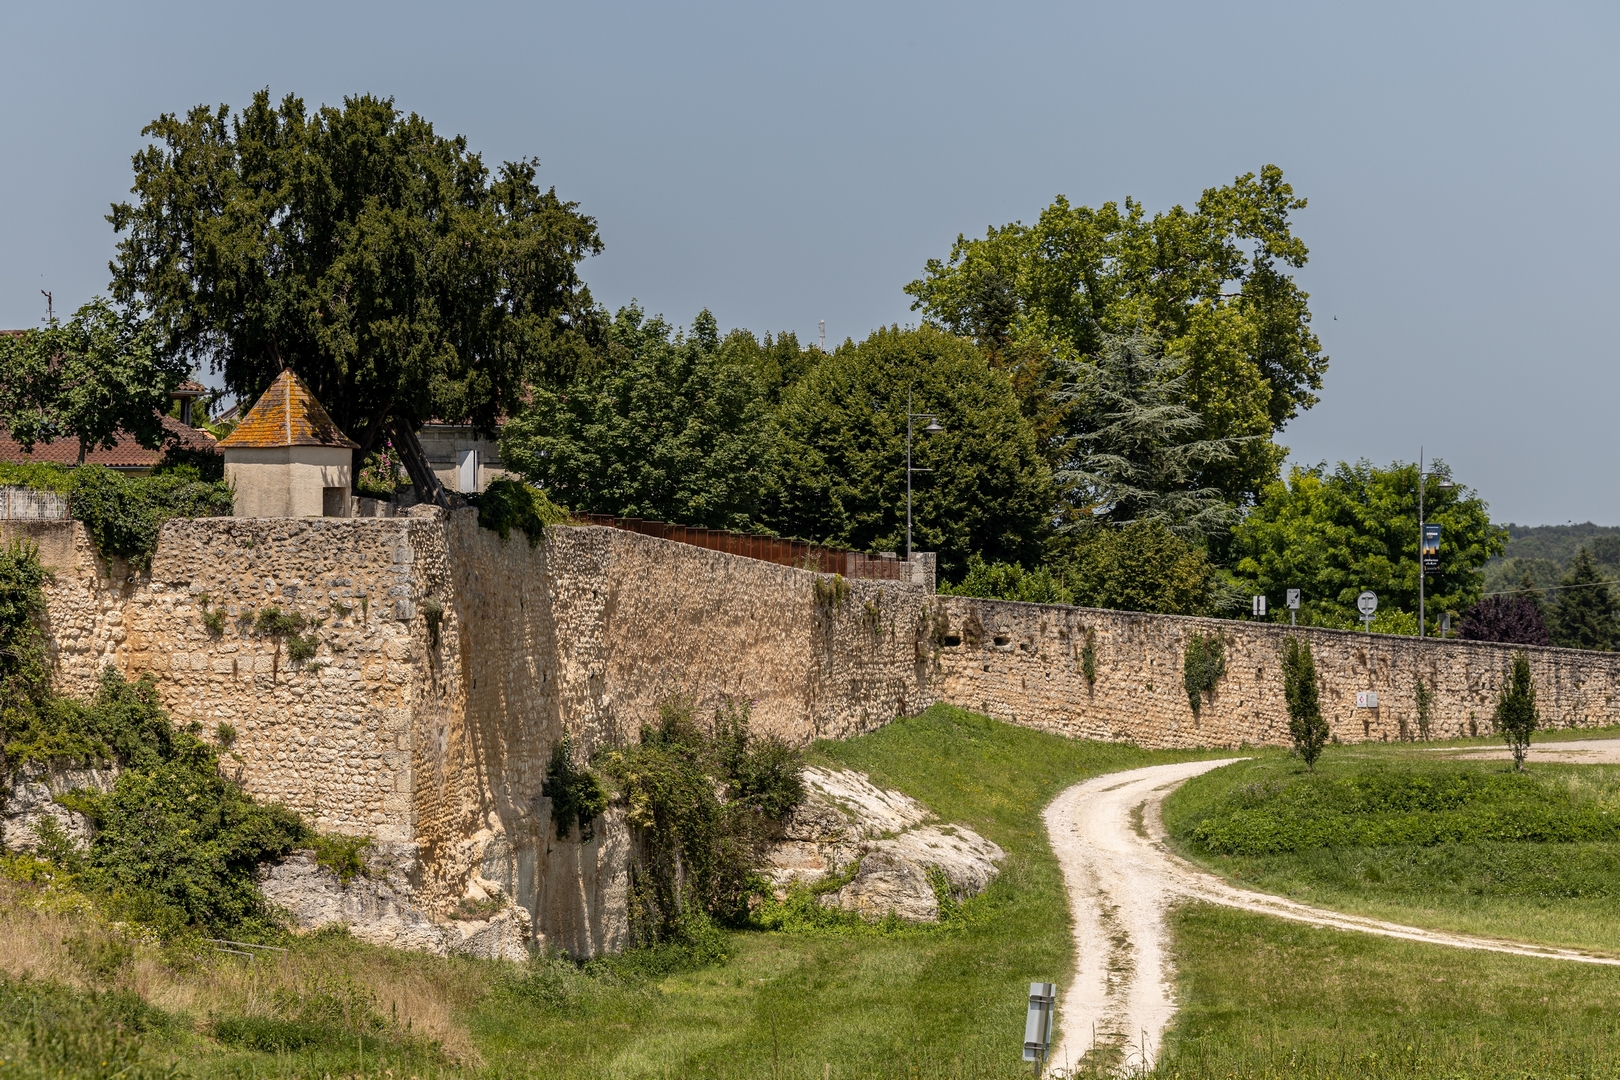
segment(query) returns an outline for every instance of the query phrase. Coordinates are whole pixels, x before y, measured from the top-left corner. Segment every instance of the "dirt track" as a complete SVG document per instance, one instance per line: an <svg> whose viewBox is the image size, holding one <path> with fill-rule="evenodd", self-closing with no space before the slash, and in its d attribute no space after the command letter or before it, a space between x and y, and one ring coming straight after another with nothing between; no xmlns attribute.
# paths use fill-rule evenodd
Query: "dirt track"
<svg viewBox="0 0 1620 1080"><path fill-rule="evenodd" d="M1156 1060L1164 1031L1175 1010L1166 915L1169 904L1180 899L1201 900L1315 925L1454 947L1618 966L1620 959L1534 945L1426 930L1316 908L1276 896L1236 888L1171 853L1165 845L1160 810L1165 797L1187 779L1240 758L1159 766L1105 775L1067 789L1048 806L1044 815L1053 849L1062 868L1074 918L1077 965L1074 977L1059 1002L1060 1036L1050 1058L1050 1069L1057 1075L1079 1063L1092 1046L1115 1049L1129 1066L1150 1066Z"/></svg>

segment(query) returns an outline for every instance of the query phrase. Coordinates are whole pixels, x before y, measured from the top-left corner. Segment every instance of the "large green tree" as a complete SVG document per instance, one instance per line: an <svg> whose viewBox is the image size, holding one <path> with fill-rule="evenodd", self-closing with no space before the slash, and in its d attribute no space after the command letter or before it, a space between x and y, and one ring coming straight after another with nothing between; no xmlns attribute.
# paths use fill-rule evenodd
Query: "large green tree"
<svg viewBox="0 0 1620 1080"><path fill-rule="evenodd" d="M1593 562L1588 547L1581 546L1569 573L1561 580L1552 603L1548 621L1553 644L1570 648L1613 650L1620 642L1620 622L1616 618L1614 593Z"/></svg>
<svg viewBox="0 0 1620 1080"><path fill-rule="evenodd" d="M926 326L916 330L881 329L859 344L847 343L814 366L785 395L776 416L781 434L781 474L765 520L781 533L869 550L903 550L905 545L907 410L936 415L944 431L924 434L925 419L914 423L913 452L914 477L914 548L938 551L941 575L953 580L965 573L969 555L977 553L986 561L1037 562L1051 519L1053 480L1007 375L992 368L976 345L960 337Z"/></svg>
<svg viewBox="0 0 1620 1080"><path fill-rule="evenodd" d="M1232 460L1247 441L1239 437L1209 438L1201 418L1185 404L1186 374L1151 335L1105 335L1094 358L1069 364L1074 381L1064 384L1059 397L1068 406L1071 435L1057 474L1078 511L1116 523L1151 522L1192 538L1224 534L1239 516L1218 489L1201 485L1208 467Z"/></svg>
<svg viewBox="0 0 1620 1080"><path fill-rule="evenodd" d="M1179 205L1150 217L1135 199L1094 208L1072 205L1060 195L1031 226L1016 222L989 230L980 240L959 236L946 260L929 260L923 277L906 287L929 321L978 340L1024 392L1024 408L1054 453L1060 451L1067 417L1054 391L1063 379L1053 360L1096 355L1106 335L1142 331L1157 335L1185 369L1185 402L1203 421L1205 438L1246 437L1237 455L1204 466L1198 485L1219 488L1233 502L1251 499L1274 477L1285 453L1269 436L1314 402L1328 361L1311 326L1308 298L1291 277L1307 261L1308 249L1293 233L1289 214L1306 206L1273 164L1221 187L1206 189L1192 210Z"/></svg>
<svg viewBox="0 0 1620 1080"><path fill-rule="evenodd" d="M507 162L492 173L461 137L441 137L427 120L395 109L392 100L360 95L311 112L293 95L276 104L261 90L241 113L198 106L182 117L165 113L142 131L153 142L134 157L134 199L113 206L109 219L122 236L112 268L115 297L140 302L151 312L165 354L222 372L229 390L252 399L287 366L303 377L341 428L360 445L355 464L392 433L414 446L414 429L429 418L472 422L487 431L519 405L528 384L560 385L592 362L600 316L576 271L581 260L602 248L593 220L536 183L536 161Z"/></svg>
<svg viewBox="0 0 1620 1080"><path fill-rule="evenodd" d="M1248 591L1268 595L1277 609L1287 588L1301 588L1304 620L1319 625L1350 627L1357 625L1356 596L1365 588L1378 593L1380 617L1391 611L1415 615L1418 607L1418 471L1416 465L1396 463L1385 470L1362 461L1352 465L1342 463L1330 474L1325 465L1292 469L1286 482L1273 483L1234 532L1235 575ZM1462 611L1482 595L1484 562L1505 550L1506 531L1490 523L1487 506L1470 488L1444 486L1431 474L1425 494L1425 519L1441 526L1440 570L1427 576L1427 611L1432 632L1442 611Z"/></svg>
<svg viewBox="0 0 1620 1080"><path fill-rule="evenodd" d="M746 529L755 525L775 465L774 433L758 343L748 334L732 335L722 344L713 315L701 312L688 335L678 335L660 318L648 319L634 306L621 309L608 332L609 364L560 390L536 387L529 406L502 431L501 446L505 465L573 509L717 528Z"/></svg>
<svg viewBox="0 0 1620 1080"><path fill-rule="evenodd" d="M165 439L161 413L168 405L171 393L188 374L187 362L158 348L152 328L135 309L120 309L98 296L79 308L66 324L53 322L46 327L0 337L0 423L25 449L60 438L77 438L81 465L89 451L112 447L125 432L150 449L157 449Z"/></svg>

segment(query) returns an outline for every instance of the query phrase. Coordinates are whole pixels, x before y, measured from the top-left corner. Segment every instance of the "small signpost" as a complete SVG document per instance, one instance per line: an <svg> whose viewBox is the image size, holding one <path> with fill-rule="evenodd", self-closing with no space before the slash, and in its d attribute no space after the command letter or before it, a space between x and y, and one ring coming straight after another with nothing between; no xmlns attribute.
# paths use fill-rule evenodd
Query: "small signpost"
<svg viewBox="0 0 1620 1080"><path fill-rule="evenodd" d="M1378 602L1376 594L1370 590L1363 590L1357 598L1357 607L1363 618L1368 633L1370 634L1370 624L1377 608Z"/></svg>
<svg viewBox="0 0 1620 1080"><path fill-rule="evenodd" d="M1254 617L1258 618L1266 616L1267 604L1265 595L1254 595L1252 598L1252 612Z"/></svg>
<svg viewBox="0 0 1620 1080"><path fill-rule="evenodd" d="M1440 626L1441 635L1443 639L1449 637L1451 629L1451 613L1447 611L1442 614Z"/></svg>
<svg viewBox="0 0 1620 1080"><path fill-rule="evenodd" d="M1036 1078L1040 1076L1042 1065L1050 1047L1055 1007L1055 984L1042 982L1030 983L1030 990L1023 1053L1023 1060L1033 1062Z"/></svg>
<svg viewBox="0 0 1620 1080"><path fill-rule="evenodd" d="M1286 592L1286 605L1290 613L1290 626L1296 625L1296 614L1301 605L1301 590L1297 589L1288 589Z"/></svg>

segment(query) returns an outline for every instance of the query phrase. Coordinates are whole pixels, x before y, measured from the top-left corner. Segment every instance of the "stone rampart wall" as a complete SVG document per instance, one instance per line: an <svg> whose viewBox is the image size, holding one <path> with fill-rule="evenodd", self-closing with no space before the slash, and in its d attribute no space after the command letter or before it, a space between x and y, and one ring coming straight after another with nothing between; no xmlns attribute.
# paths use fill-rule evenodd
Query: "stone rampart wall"
<svg viewBox="0 0 1620 1080"><path fill-rule="evenodd" d="M411 865L412 901L435 918L449 918L497 892L517 901L551 943L579 954L614 948L623 938L629 844L610 817L590 843L557 841L542 792L546 765L565 733L581 762L603 746L633 740L668 695L683 694L708 713L727 695L752 700L756 730L795 742L864 732L928 704L930 595L894 582L841 582L810 573L603 527L557 528L533 548L519 532L506 541L478 527L472 510L442 517L426 507L403 519L195 519L166 524L147 573L97 555L81 525L63 522L39 542L53 568L48 629L60 689L89 697L105 666L135 678L150 673L176 722L235 728L244 784L256 797L288 804L321 829L376 836L393 860ZM304 615L319 643L314 659L293 664L284 643L255 630L256 616L271 606Z"/></svg>
<svg viewBox="0 0 1620 1080"><path fill-rule="evenodd" d="M1450 737L1488 732L1502 672L1515 650L1513 646L1302 628L1238 621L1188 618L941 596L947 626L939 650L938 698L1012 722L1074 737L1132 741L1148 747L1287 744L1288 732L1280 663L1283 638L1294 632L1310 639L1320 681L1322 709L1339 741L1391 740L1418 734L1417 685L1420 678L1431 692L1431 736ZM1529 648L1544 725L1552 727L1587 727L1620 723L1620 655L1587 651ZM1184 685L1183 666L1188 638L1193 632L1218 635L1225 646L1226 673L1195 715ZM1089 635L1095 653L1095 683L1086 679L1082 655ZM1378 708L1356 708L1356 692L1377 691Z"/></svg>
<svg viewBox="0 0 1620 1080"><path fill-rule="evenodd" d="M584 955L623 944L631 839L616 812L600 822L592 841L557 840L543 791L547 762L565 736L580 763L604 746L633 741L670 695L685 695L707 714L726 696L751 700L755 729L801 745L815 738L854 736L942 699L1020 724L1071 735L1168 747L1286 742L1278 652L1287 627L944 597L901 582L849 581L603 527L556 527L536 546L478 528L474 512L418 508L405 518L207 519L170 521L146 572L98 556L78 523L30 523L26 530L54 570L47 630L60 689L88 697L108 664L134 679L150 672L176 722L235 728L244 784L255 796L288 804L321 829L374 836L398 873L389 879L399 901L471 941L506 935L467 923L487 917L489 899L511 899L509 931ZM1312 630L1325 710L1339 740L1394 738L1417 729L1414 691L1420 677L1434 692L1432 733L1449 736L1487 727L1507 647ZM1610 654L1531 649L1543 715L1558 727L1620 723L1620 660ZM1227 674L1195 715L1182 684L1186 640L1194 630L1225 641ZM286 644L255 630L256 616L273 606L308 618L319 645L312 660L293 664ZM1378 690L1379 709L1356 709L1355 691ZM1088 636L1097 678L1084 676Z"/></svg>

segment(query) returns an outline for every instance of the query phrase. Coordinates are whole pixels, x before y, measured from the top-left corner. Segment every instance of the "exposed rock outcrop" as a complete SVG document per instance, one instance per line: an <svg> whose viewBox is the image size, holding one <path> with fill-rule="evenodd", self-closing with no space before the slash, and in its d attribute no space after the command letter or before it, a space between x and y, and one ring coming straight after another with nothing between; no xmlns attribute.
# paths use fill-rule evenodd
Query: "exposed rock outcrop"
<svg viewBox="0 0 1620 1080"><path fill-rule="evenodd" d="M803 771L808 797L784 824L782 838L768 851L766 871L773 883L783 890L795 883L813 885L829 877L854 873L840 888L822 894L820 902L877 920L891 913L911 922L937 921L940 916L939 898L929 871L939 874L948 894L958 901L983 891L995 877L1004 854L997 845L964 826L939 823L928 809L906 795L877 788L864 773L808 767Z"/></svg>
<svg viewBox="0 0 1620 1080"><path fill-rule="evenodd" d="M85 815L62 806L54 800L59 796L78 789L104 793L111 790L119 771L114 768L53 769L37 764L28 764L14 770L4 790L4 804L0 811L0 840L8 851L32 850L39 844L39 826L47 818L53 820L61 833L77 847L86 847L93 835L93 825Z"/></svg>
<svg viewBox="0 0 1620 1080"><path fill-rule="evenodd" d="M496 883L475 878L460 911L466 916L437 922L416 904L402 868L414 864L414 853L373 849L367 856L368 871L343 882L332 871L318 865L310 852L298 852L261 872L261 886L267 899L287 911L301 930L312 930L334 924L344 924L355 937L373 944L431 952L438 955L465 955L489 959L526 960L533 933L529 913L510 899Z"/></svg>

